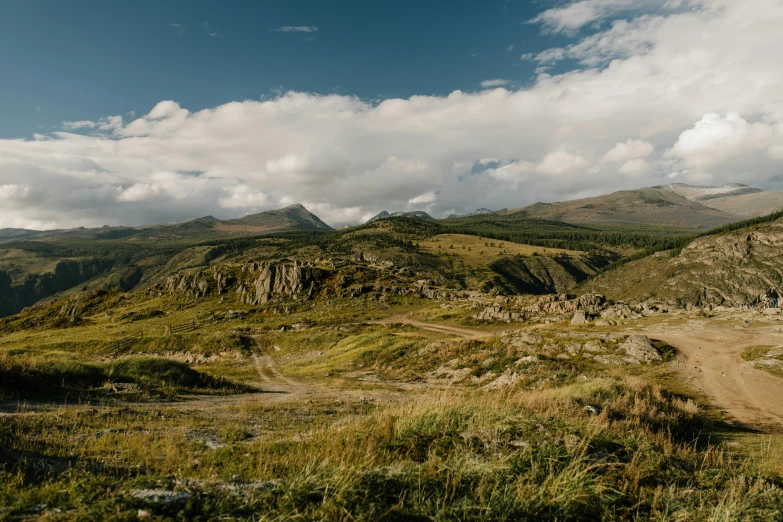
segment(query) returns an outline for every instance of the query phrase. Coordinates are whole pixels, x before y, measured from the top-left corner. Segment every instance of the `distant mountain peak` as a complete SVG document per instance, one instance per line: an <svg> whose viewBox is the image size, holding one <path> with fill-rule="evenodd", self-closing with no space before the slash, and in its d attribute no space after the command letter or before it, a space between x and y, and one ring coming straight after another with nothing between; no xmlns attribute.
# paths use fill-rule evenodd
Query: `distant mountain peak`
<svg viewBox="0 0 783 522"><path fill-rule="evenodd" d="M391 217L406 217L416 219L429 220L433 220L435 219L424 211L399 211L391 213L384 210L366 222L369 223L368 224L378 220L385 219Z"/></svg>
<svg viewBox="0 0 783 522"><path fill-rule="evenodd" d="M301 204L293 204L280 209L264 211L246 216L242 218L224 221L220 221L217 226L224 229L244 229L248 231L259 232L291 230L333 230L330 226L325 223L317 216L309 211Z"/></svg>
<svg viewBox="0 0 783 522"><path fill-rule="evenodd" d="M456 218L469 217L490 214L495 211L482 207L471 213L465 214L451 214L446 218L449 219Z"/></svg>

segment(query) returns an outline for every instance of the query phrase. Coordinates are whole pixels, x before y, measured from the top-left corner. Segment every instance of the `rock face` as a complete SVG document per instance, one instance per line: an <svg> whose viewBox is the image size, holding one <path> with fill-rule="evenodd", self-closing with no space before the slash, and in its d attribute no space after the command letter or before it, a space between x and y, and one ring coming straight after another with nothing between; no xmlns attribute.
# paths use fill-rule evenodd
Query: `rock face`
<svg viewBox="0 0 783 522"><path fill-rule="evenodd" d="M264 265L255 284L255 302L249 304L266 303L275 295L294 297L306 291L310 296L317 278L316 270L310 267L303 267L295 263L293 265L268 263Z"/></svg>
<svg viewBox="0 0 783 522"><path fill-rule="evenodd" d="M577 310L574 315L571 321L571 325L583 325L589 323L589 319L586 314L584 310Z"/></svg>
<svg viewBox="0 0 783 522"><path fill-rule="evenodd" d="M651 340L647 336L641 335L632 335L620 346L628 356L629 362L637 364L645 364L662 361L663 359L653 345Z"/></svg>
<svg viewBox="0 0 783 522"><path fill-rule="evenodd" d="M214 266L208 271L200 271L178 274L168 277L163 286L168 294L200 298L210 295L224 295L230 288L235 287L235 294L240 302L251 305L268 303L271 299L278 297L299 299L297 298L311 298L319 283L327 276L324 270L295 261L275 261L263 263L246 263L237 270L232 270L226 267Z"/></svg>

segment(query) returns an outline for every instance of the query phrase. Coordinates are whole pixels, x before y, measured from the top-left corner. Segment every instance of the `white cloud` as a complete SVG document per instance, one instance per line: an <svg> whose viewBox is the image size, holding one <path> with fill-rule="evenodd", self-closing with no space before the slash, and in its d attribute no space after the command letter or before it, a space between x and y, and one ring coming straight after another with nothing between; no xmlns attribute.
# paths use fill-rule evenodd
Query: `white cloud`
<svg viewBox="0 0 783 522"><path fill-rule="evenodd" d="M535 171L535 165L529 161L519 160L487 171L489 176L508 185L516 187L520 184L528 180L528 176Z"/></svg>
<svg viewBox="0 0 783 522"><path fill-rule="evenodd" d="M778 0L700 0L700 4L621 20L562 49L562 56L582 62L581 68L560 74L544 73L522 89L494 89L370 102L351 96L289 92L267 100L234 102L193 112L172 100L162 101L143 116L111 116L62 125L66 132L36 135L31 139L0 139L0 226L60 227L176 221L211 214L224 219L300 201L334 226L357 221L381 210L405 209L410 201L431 193L438 196L428 204L435 216L451 209L462 214L480 208L515 208L537 201L553 201L646 185L656 185L673 172L681 182L741 182L775 190L783 187L779 177L783 152L783 69L779 64L779 49L783 47L783 6Z"/></svg>
<svg viewBox="0 0 783 522"><path fill-rule="evenodd" d="M278 32L283 32L290 33L288 32L299 33L311 33L318 32L319 28L316 26L282 26L272 30Z"/></svg>
<svg viewBox="0 0 783 522"><path fill-rule="evenodd" d="M558 175L584 168L589 163L583 158L565 151L555 151L548 154L544 157L540 164L536 165L536 172L543 174Z"/></svg>
<svg viewBox="0 0 783 522"><path fill-rule="evenodd" d="M232 187L228 190L229 195L218 200L221 207L228 209L238 209L250 211L264 208L269 202L268 198L265 194L250 186L242 184Z"/></svg>
<svg viewBox="0 0 783 522"><path fill-rule="evenodd" d="M500 79L493 79L489 80L481 81L481 88L488 88L501 87L506 85L510 82L508 80Z"/></svg>
<svg viewBox="0 0 783 522"><path fill-rule="evenodd" d="M157 184L141 183L137 183L122 191L117 197L117 201L122 202L139 202L159 199L166 194L161 186Z"/></svg>
<svg viewBox="0 0 783 522"><path fill-rule="evenodd" d="M86 120L82 120L78 121L64 121L61 126L66 130L73 130L85 128L96 128L96 123L92 121Z"/></svg>
<svg viewBox="0 0 783 522"><path fill-rule="evenodd" d="M564 7L551 8L536 16L530 23L541 24L545 31L556 33L564 32L572 33L589 24L608 17L635 9L661 7L665 1L657 0L576 0Z"/></svg>
<svg viewBox="0 0 783 522"><path fill-rule="evenodd" d="M30 190L30 188L26 186L17 184L6 184L4 185L0 185L0 200L4 201L25 199Z"/></svg>
<svg viewBox="0 0 783 522"><path fill-rule="evenodd" d="M123 120L121 116L109 116L95 121L86 120L76 121L66 121L62 122L62 128L65 130L92 129L97 129L103 131L112 131L120 129L123 125Z"/></svg>
<svg viewBox="0 0 783 522"><path fill-rule="evenodd" d="M653 153L654 149L653 145L645 141L628 139L625 143L618 143L609 151L603 156L602 161L606 163L617 163L646 157Z"/></svg>
<svg viewBox="0 0 783 522"><path fill-rule="evenodd" d="M417 196L412 198L408 201L408 207L410 208L422 205L430 205L437 200L437 196L436 192L432 191Z"/></svg>
<svg viewBox="0 0 783 522"><path fill-rule="evenodd" d="M618 170L619 173L624 174L634 175L643 173L650 168L649 164L643 159L639 158L626 161Z"/></svg>
<svg viewBox="0 0 783 522"><path fill-rule="evenodd" d="M736 155L766 149L770 144L776 132L769 125L759 122L750 124L736 112L729 112L725 118L715 113L706 114L694 127L681 133L678 140L671 149L667 151L666 156L682 159L686 165L700 169L705 169L722 162Z"/></svg>
<svg viewBox="0 0 783 522"><path fill-rule="evenodd" d="M507 48L507 52L510 52L514 50L514 46L513 45L509 45Z"/></svg>

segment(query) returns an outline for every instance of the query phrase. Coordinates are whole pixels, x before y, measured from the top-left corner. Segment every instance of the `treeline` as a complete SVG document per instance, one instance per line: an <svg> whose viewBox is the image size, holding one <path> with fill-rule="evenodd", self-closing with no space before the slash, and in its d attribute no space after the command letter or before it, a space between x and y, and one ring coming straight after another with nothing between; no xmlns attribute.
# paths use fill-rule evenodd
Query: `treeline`
<svg viewBox="0 0 783 522"><path fill-rule="evenodd" d="M455 219L444 222L423 221L406 218L392 218L388 220L392 225L395 232L422 238L426 238L441 234L464 234L482 237L493 240L506 241L543 247L595 252L610 248L627 247L639 249L657 248L693 238L697 234L691 229L638 225L616 226L579 225L546 220L494 215Z"/></svg>
<svg viewBox="0 0 783 522"><path fill-rule="evenodd" d="M117 266L134 264L135 262L148 257L157 255L172 256L184 249L197 243L193 241L185 242L181 241L177 242L122 240L83 240L36 241L20 241L3 244L3 249L18 249L33 253L40 257L57 259L70 258L86 258L110 260Z"/></svg>
<svg viewBox="0 0 783 522"><path fill-rule="evenodd" d="M341 231L307 231L283 232L267 236L267 238L278 238L286 240L277 245L280 254L292 253L304 247L317 247L325 254L342 255L349 255L354 252L358 243L371 244L378 248L398 248L408 251L415 251L415 243L411 239L407 239L397 234L390 234L386 232L364 232L360 234L350 234L358 231L374 227L360 227Z"/></svg>

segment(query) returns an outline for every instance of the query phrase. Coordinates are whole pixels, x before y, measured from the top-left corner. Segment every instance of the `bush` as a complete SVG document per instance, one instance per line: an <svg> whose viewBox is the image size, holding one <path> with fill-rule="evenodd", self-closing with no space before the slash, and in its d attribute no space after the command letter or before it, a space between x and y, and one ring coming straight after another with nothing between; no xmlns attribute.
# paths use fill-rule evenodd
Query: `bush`
<svg viewBox="0 0 783 522"><path fill-rule="evenodd" d="M136 383L146 392L164 391L170 395L185 391L192 392L215 392L236 393L250 390L246 387L224 378L216 377L195 370L182 362L156 357L132 357L101 365L84 362L58 355L34 358L28 355L15 356L7 353L0 356L0 397L61 397L65 395L88 396L109 381Z"/></svg>

